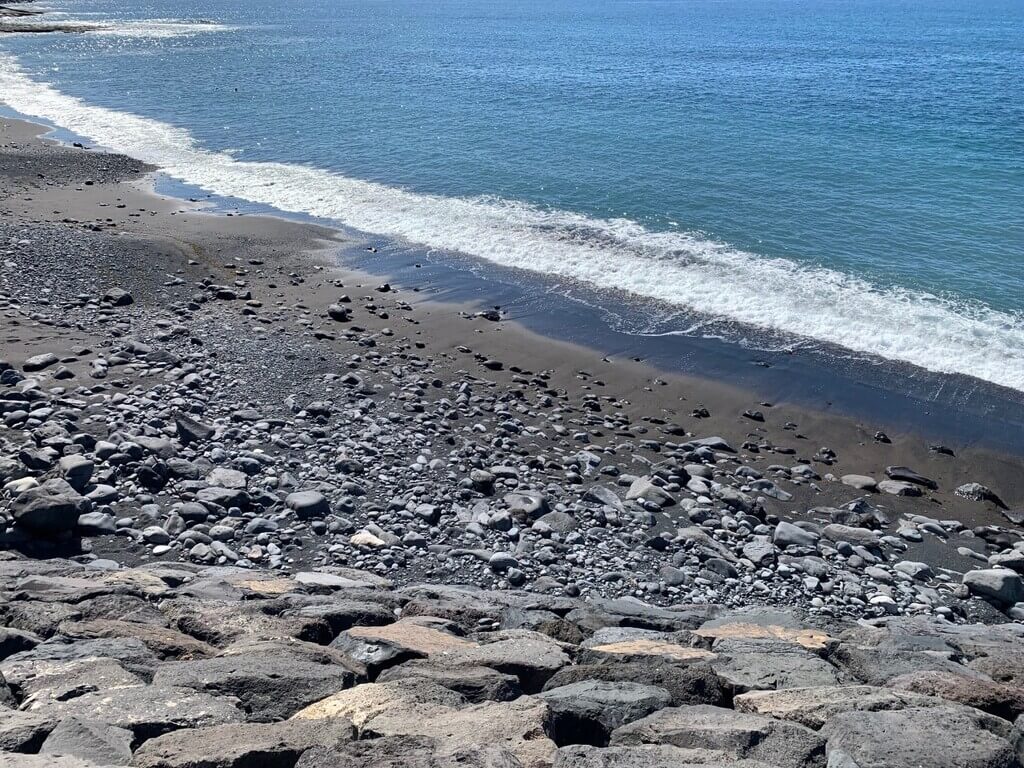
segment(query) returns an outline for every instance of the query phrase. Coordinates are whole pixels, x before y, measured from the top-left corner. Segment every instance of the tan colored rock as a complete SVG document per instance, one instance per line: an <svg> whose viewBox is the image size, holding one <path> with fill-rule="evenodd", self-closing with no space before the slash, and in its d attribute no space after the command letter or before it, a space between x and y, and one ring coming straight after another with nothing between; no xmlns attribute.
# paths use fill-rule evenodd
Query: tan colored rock
<svg viewBox="0 0 1024 768"><path fill-rule="evenodd" d="M738 712L752 713L798 723L813 729L819 729L834 715L845 712L858 711L870 712L943 705L942 699L905 691L899 691L867 685L850 685L758 691L752 691L734 697L734 707Z"/></svg>
<svg viewBox="0 0 1024 768"><path fill-rule="evenodd" d="M419 620L404 619L394 623L381 626L356 626L342 632L331 642L330 649L345 657L345 665L354 671L363 679L375 679L380 672L409 660L418 658L437 657L447 652L471 649L474 644L462 638L425 624Z"/></svg>
<svg viewBox="0 0 1024 768"><path fill-rule="evenodd" d="M336 693L297 712L291 719L312 720L328 718L346 718L357 728L362 728L367 722L386 711L411 711L414 707L424 712L436 710L444 712L464 704L464 699L453 691L429 680L415 679L383 683L369 683Z"/></svg>
<svg viewBox="0 0 1024 768"><path fill-rule="evenodd" d="M203 599L227 599L232 598L243 599L253 597L271 598L296 591L298 585L294 578L282 575L226 566L214 566L202 569L196 576L186 579L188 585L187 590L193 596Z"/></svg>
<svg viewBox="0 0 1024 768"><path fill-rule="evenodd" d="M468 707L460 695L429 680L407 679L388 683L369 683L341 692L297 712L291 720L314 720L326 718L343 718L353 723L362 739L396 736L424 737L434 739L445 749L486 746L502 748L514 754L526 768L544 768L550 766L556 747L547 735L551 716L547 704L528 695L511 702L490 702Z"/></svg>
<svg viewBox="0 0 1024 768"><path fill-rule="evenodd" d="M347 636L371 642L382 642L397 645L424 656L429 656L474 647L473 643L457 636L407 620L400 620L392 624L376 627L354 627L346 631Z"/></svg>
<svg viewBox="0 0 1024 768"><path fill-rule="evenodd" d="M686 663L710 660L716 658L715 654L704 649L685 646L666 641L651 639L634 639L594 646L587 649L590 654L601 654L626 657L647 656L664 658L670 661Z"/></svg>
<svg viewBox="0 0 1024 768"><path fill-rule="evenodd" d="M736 622L709 627L704 627L694 630L693 634L709 639L768 639L788 641L800 645L809 650L820 650L827 647L834 640L824 633L810 629L789 627L778 625L766 625L744 622Z"/></svg>
<svg viewBox="0 0 1024 768"><path fill-rule="evenodd" d="M273 597L295 591L297 584L295 580L288 578L247 578L234 582L236 586L256 596Z"/></svg>
<svg viewBox="0 0 1024 768"><path fill-rule="evenodd" d="M530 696L524 696L512 702L487 702L457 710L444 707L431 707L409 711L390 709L369 720L360 732L363 738L382 736L417 735L435 738L448 749L464 747L496 747L506 750L517 757L524 768L550 768L557 748L548 735L550 712L545 702Z"/></svg>

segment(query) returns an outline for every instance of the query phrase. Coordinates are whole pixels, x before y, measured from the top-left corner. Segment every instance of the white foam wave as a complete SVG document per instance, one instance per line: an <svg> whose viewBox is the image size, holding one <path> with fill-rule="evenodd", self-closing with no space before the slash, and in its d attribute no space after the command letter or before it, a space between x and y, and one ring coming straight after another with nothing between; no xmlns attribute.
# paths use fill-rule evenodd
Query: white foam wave
<svg viewBox="0 0 1024 768"><path fill-rule="evenodd" d="M941 372L967 374L1024 392L1024 314L1002 312L984 306L897 287L883 288L844 273L782 259L760 257L690 233L651 231L632 221L597 219L495 198L459 198L420 194L296 164L241 162L226 154L202 149L186 130L134 115L93 106L28 77L13 58L0 54L0 98L20 113L42 117L105 146L159 166L170 176L217 193L337 221L355 229L476 257L488 261L661 301L692 311L777 332L806 337Z"/></svg>
<svg viewBox="0 0 1024 768"><path fill-rule="evenodd" d="M162 39L178 37L189 37L204 33L231 31L233 27L212 22L193 22L171 19L129 20L84 19L80 18L72 19L54 18L61 14L44 14L44 15L20 18L13 22L9 21L4 27L10 31L32 33L38 28L47 29L56 25L58 32L87 32L94 36L143 39Z"/></svg>
<svg viewBox="0 0 1024 768"><path fill-rule="evenodd" d="M227 25L205 21L192 22L174 19L151 19L147 20L106 22L97 22L103 27L94 34L122 37L156 39L179 37L185 37L216 32L232 31L236 28Z"/></svg>

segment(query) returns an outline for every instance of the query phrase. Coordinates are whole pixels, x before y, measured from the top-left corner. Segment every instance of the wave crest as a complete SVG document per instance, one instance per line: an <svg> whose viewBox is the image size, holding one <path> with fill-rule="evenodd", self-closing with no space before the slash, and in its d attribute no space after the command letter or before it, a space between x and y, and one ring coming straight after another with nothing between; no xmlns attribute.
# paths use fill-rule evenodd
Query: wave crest
<svg viewBox="0 0 1024 768"><path fill-rule="evenodd" d="M654 232L625 219L600 219L493 197L463 198L421 194L305 166L237 161L227 153L204 150L186 130L158 121L87 104L25 74L13 58L0 53L0 97L18 112L43 118L110 148L159 166L166 174L214 193L332 220L354 229L532 271L655 300L701 314L820 341L944 373L965 374L1024 392L1024 314L1003 312L977 303L900 287L882 287L841 272L779 258L762 257L690 232Z"/></svg>

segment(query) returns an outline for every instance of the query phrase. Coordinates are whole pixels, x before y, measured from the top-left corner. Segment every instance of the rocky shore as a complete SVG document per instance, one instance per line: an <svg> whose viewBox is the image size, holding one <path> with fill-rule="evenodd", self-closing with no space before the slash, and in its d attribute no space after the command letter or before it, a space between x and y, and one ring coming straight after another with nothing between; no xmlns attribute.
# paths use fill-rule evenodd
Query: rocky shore
<svg viewBox="0 0 1024 768"><path fill-rule="evenodd" d="M399 587L371 572L341 567L290 574L178 562L154 563L127 570L107 561L34 560L1 558L0 618L0 765L12 768L90 768L124 765L152 768L429 768L444 766L522 767L765 768L1012 768L1020 765L1024 703L1024 626L957 625L930 617L896 617L861 622L807 617L796 611L697 605L654 606L632 598L587 600L533 592L433 585Z"/></svg>
<svg viewBox="0 0 1024 768"><path fill-rule="evenodd" d="M29 124L0 119L0 628L0 765L256 767L393 765L416 766L1016 766L1023 663L1020 620L1024 618L1024 475L1021 458L885 432L885 428L766 402L725 385L667 376L635 362L536 338L497 309L422 301L415 287L336 267L336 250L366 247L329 230L273 218L203 213L195 204L151 194L144 165L125 157L43 142Z"/></svg>

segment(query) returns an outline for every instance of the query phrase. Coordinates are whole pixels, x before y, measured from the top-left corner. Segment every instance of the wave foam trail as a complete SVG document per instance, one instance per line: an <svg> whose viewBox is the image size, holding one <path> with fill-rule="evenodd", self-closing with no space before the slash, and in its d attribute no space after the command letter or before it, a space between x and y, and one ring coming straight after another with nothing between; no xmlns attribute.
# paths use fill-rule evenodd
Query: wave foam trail
<svg viewBox="0 0 1024 768"><path fill-rule="evenodd" d="M62 32L88 32L94 36L147 39L162 39L178 37L188 37L213 32L231 31L235 28L211 22L192 22L174 19L126 20L111 21L102 19L60 19L56 22ZM49 28L53 23L54 18L63 15L58 13L51 13L43 16L26 17L17 20L17 23L8 22L7 26L10 31L19 31L30 32L38 28Z"/></svg>
<svg viewBox="0 0 1024 768"><path fill-rule="evenodd" d="M940 372L966 374L1024 392L1024 313L1011 313L902 288L882 288L844 273L776 258L764 258L688 233L650 231L629 220L602 220L495 198L456 198L414 193L305 166L237 161L227 154L202 149L187 131L158 121L87 104L25 74L13 58L0 53L0 98L20 113L44 118L107 147L161 167L170 176L218 194L330 219L360 231L465 254L505 266L520 268L664 302L691 311L788 334L802 336Z"/></svg>
<svg viewBox="0 0 1024 768"><path fill-rule="evenodd" d="M103 26L92 34L107 35L121 37L159 39L177 37L188 37L196 35L217 32L232 31L236 28L211 22L192 22L175 19L151 19L137 21L99 22Z"/></svg>

